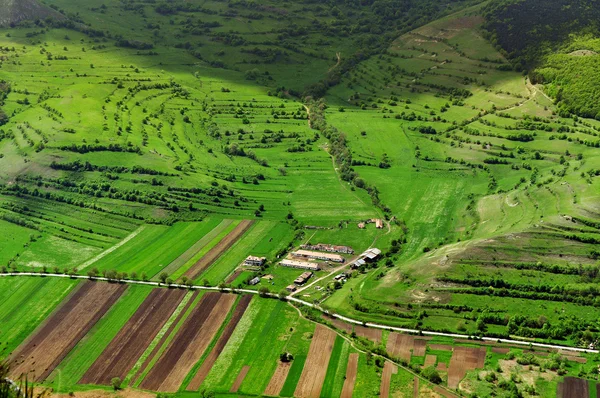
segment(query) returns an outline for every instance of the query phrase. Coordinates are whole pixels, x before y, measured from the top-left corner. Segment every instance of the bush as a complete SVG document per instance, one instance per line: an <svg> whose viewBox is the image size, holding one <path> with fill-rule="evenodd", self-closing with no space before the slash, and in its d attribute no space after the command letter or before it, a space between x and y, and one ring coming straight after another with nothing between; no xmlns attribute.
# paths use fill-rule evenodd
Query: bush
<svg viewBox="0 0 600 398"><path fill-rule="evenodd" d="M438 384L442 382L442 379L438 372L433 366L430 366L422 370L422 376L426 378L428 380L433 383Z"/></svg>

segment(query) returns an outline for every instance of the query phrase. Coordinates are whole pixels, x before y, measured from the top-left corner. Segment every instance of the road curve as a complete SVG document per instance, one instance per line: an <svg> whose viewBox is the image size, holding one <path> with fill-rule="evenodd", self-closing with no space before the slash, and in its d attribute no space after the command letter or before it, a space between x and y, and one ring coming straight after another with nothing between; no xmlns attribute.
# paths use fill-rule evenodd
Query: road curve
<svg viewBox="0 0 600 398"><path fill-rule="evenodd" d="M576 352L599 354L599 350L557 345L525 341L521 340L494 338L496 337L482 337L460 334L403 328L373 323L367 323L337 314L332 314L315 304L310 303L294 297L285 297L286 301L295 303L313 308L333 317L353 324L362 325L373 328L389 330L403 333L420 334L430 336L440 336L444 337L474 339L474 343L478 340L483 341L506 344L511 344ZM93 277L82 275L71 275L47 273L19 272L17 273L0 273L0 277L21 277L25 276L34 277L44 277L94 280L129 284L142 285L161 287L182 288L194 290L206 290L230 292L239 292L253 294L260 294L255 290L243 289L223 288L208 286L173 284L168 285L158 282L130 280L128 279L119 280L102 277ZM280 299L278 295L269 293L268 297Z"/></svg>

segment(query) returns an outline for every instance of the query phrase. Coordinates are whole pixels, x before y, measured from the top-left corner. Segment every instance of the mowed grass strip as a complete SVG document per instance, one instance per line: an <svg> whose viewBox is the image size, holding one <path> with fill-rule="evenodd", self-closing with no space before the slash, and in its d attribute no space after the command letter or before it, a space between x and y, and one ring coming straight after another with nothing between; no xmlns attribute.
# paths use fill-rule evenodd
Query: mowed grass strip
<svg viewBox="0 0 600 398"><path fill-rule="evenodd" d="M280 392L279 396L289 397L294 396L294 392L297 386L301 376L307 357L304 353L299 355L295 356L288 374L283 387Z"/></svg>
<svg viewBox="0 0 600 398"><path fill-rule="evenodd" d="M303 369L302 374L293 395L302 398L317 398L320 396L327 371L327 365L330 359L337 335L336 333L322 325L317 324L306 362Z"/></svg>
<svg viewBox="0 0 600 398"><path fill-rule="evenodd" d="M85 374L80 381L81 384L100 384L109 385L112 379L117 377L123 380L153 340L183 299L186 294L185 290L163 289L158 288L153 290L138 309Z"/></svg>
<svg viewBox="0 0 600 398"><path fill-rule="evenodd" d="M335 396L339 396L341 392L341 387L343 383L345 370L347 363L349 344L341 336L337 335L331 355L322 389L320 396L325 398ZM336 393L333 392L337 389Z"/></svg>
<svg viewBox="0 0 600 398"><path fill-rule="evenodd" d="M77 285L78 281L62 278L58 279L31 277L21 277L17 278L0 278L0 334L3 346L0 352L0 359L9 354L31 334L68 294Z"/></svg>
<svg viewBox="0 0 600 398"><path fill-rule="evenodd" d="M32 380L39 382L43 381L65 357L71 350L120 297L127 288L127 285L103 283L87 281L75 292L34 336L11 356L13 366L11 377L18 378L21 374L30 373Z"/></svg>
<svg viewBox="0 0 600 398"><path fill-rule="evenodd" d="M203 228L202 228L205 233L200 239L162 270L170 275L176 271L195 256L203 248L209 243L226 228L231 224L233 220L228 220L208 219L202 222Z"/></svg>
<svg viewBox="0 0 600 398"><path fill-rule="evenodd" d="M222 230L212 239L198 252L195 255L176 271L172 275L172 279L175 280L179 279L182 276L191 268L202 258L216 246L234 229L239 225L240 221L235 220L230 223Z"/></svg>
<svg viewBox="0 0 600 398"><path fill-rule="evenodd" d="M192 279L196 279L226 251L251 228L254 223L252 220L242 220L234 230L230 233L216 246L212 249L191 268L184 275Z"/></svg>
<svg viewBox="0 0 600 398"><path fill-rule="evenodd" d="M180 387L189 371L200 358L214 337L233 305L237 296L232 294L224 294L212 292L206 294L182 327L173 341L146 377L140 387L163 392L175 392Z"/></svg>
<svg viewBox="0 0 600 398"><path fill-rule="evenodd" d="M87 336L80 341L77 345L53 372L50 377L54 384L55 391L67 391L72 389L77 383L111 341L126 323L151 292L153 288L146 286L141 286L131 285L118 301L110 310L90 331Z"/></svg>
<svg viewBox="0 0 600 398"><path fill-rule="evenodd" d="M134 238L125 245L99 260L94 266L100 270L114 269L121 272L136 273L140 274L144 273L151 278L159 273L182 253L200 239L205 232L203 223L194 223L182 222L169 227L157 225L148 225Z"/></svg>

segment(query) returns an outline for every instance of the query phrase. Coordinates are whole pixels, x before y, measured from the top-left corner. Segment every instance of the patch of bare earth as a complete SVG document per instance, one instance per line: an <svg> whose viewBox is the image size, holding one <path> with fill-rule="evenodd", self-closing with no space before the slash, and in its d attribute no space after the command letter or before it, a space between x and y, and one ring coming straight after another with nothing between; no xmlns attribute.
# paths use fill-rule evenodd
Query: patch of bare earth
<svg viewBox="0 0 600 398"><path fill-rule="evenodd" d="M319 398L324 380L326 375L328 365L335 340L337 334L323 325L317 324L312 340L307 358L294 394L294 396L301 398Z"/></svg>

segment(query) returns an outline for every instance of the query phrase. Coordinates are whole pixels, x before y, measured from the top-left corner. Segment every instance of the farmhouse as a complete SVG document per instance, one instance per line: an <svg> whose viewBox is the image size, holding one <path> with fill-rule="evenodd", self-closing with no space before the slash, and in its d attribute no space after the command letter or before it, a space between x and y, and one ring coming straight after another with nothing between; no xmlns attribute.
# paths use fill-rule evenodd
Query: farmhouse
<svg viewBox="0 0 600 398"><path fill-rule="evenodd" d="M260 277L256 277L252 279L248 282L248 284L253 286L258 284L260 281Z"/></svg>
<svg viewBox="0 0 600 398"><path fill-rule="evenodd" d="M354 250L350 247L346 246L331 245L327 244L319 243L315 245L306 244L300 245L301 249L318 251L334 253L353 254Z"/></svg>
<svg viewBox="0 0 600 398"><path fill-rule="evenodd" d="M284 259L279 263L281 266L293 268L305 269L314 271L318 271L319 269L319 265L315 263L309 262L299 261Z"/></svg>
<svg viewBox="0 0 600 398"><path fill-rule="evenodd" d="M295 292L297 289L297 287L293 285L288 285L286 288L287 291L291 292Z"/></svg>
<svg viewBox="0 0 600 398"><path fill-rule="evenodd" d="M312 277L313 273L311 272L305 272L293 281L297 285L302 285L304 284Z"/></svg>
<svg viewBox="0 0 600 398"><path fill-rule="evenodd" d="M383 220L381 219L372 219L371 222L375 223L377 229L382 229L383 227Z"/></svg>
<svg viewBox="0 0 600 398"><path fill-rule="evenodd" d="M381 253L381 250L376 248L372 248L367 250L361 254L360 258L367 262L372 262L376 260L380 257Z"/></svg>
<svg viewBox="0 0 600 398"><path fill-rule="evenodd" d="M346 260L341 256L336 254L322 253L313 251L303 250L299 250L291 253L292 256L307 259L327 261L335 262L342 263Z"/></svg>
<svg viewBox="0 0 600 398"><path fill-rule="evenodd" d="M251 266L255 266L259 267L263 265L266 261L266 258L264 257L248 256L244 261L244 265Z"/></svg>

